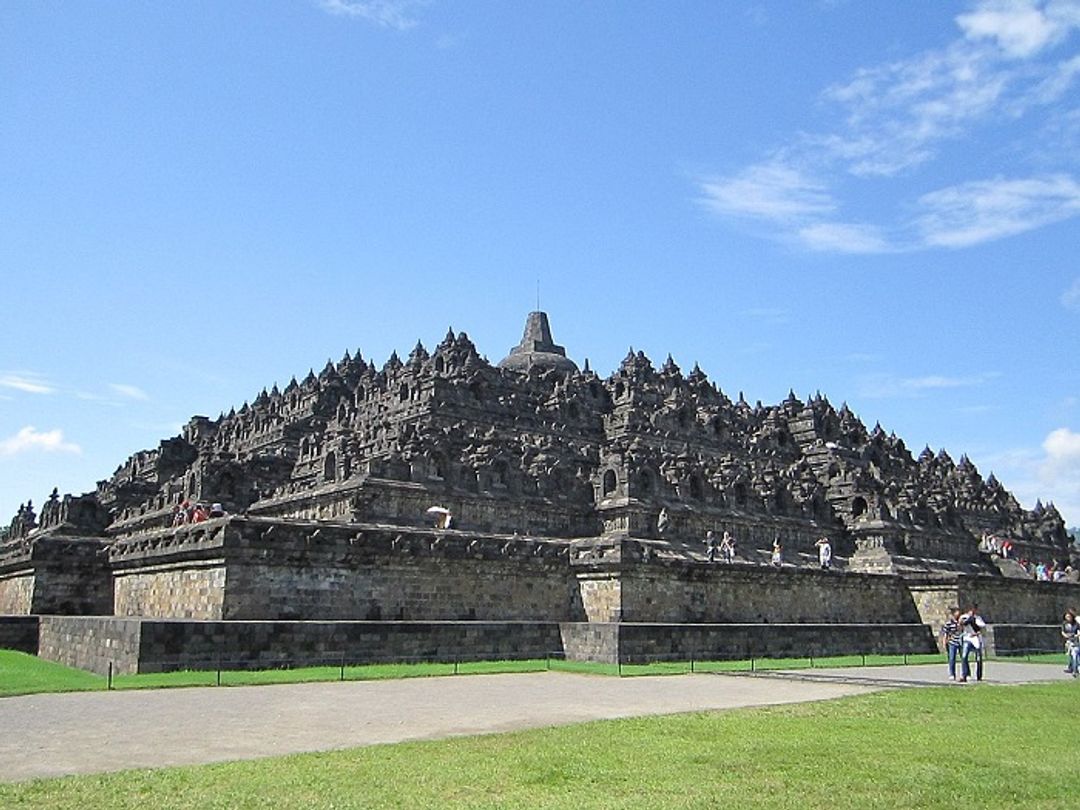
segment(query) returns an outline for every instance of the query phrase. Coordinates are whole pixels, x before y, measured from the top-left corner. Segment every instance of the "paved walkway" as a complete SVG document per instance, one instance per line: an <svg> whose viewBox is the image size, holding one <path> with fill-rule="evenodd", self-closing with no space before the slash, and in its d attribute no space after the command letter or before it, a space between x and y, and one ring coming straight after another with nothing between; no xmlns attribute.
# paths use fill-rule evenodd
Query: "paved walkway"
<svg viewBox="0 0 1080 810"><path fill-rule="evenodd" d="M73 693L0 698L0 781L14 781L86 773L246 759L384 743L541 727L600 719L823 700L897 686L942 684L942 665L828 670L749 675L694 675L616 678L555 672L290 685ZM993 663L987 680L1012 683L1066 678L1059 666Z"/></svg>

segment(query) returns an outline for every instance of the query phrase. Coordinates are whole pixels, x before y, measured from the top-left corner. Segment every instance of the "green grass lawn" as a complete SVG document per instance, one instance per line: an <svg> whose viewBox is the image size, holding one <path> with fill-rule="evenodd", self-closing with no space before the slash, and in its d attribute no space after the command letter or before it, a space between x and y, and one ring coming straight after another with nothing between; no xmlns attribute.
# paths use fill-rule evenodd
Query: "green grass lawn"
<svg viewBox="0 0 1080 810"><path fill-rule="evenodd" d="M7 808L439 808L831 808L1077 808L1074 759L1080 738L1073 710L1078 694L1072 682L1045 685L907 689L832 701L777 707L600 722L535 731L373 747L258 761L69 778L0 786L0 806Z"/></svg>
<svg viewBox="0 0 1080 810"><path fill-rule="evenodd" d="M82 670L71 668L16 651L0 649L0 696L45 692L84 691L107 688L106 678Z"/></svg>
<svg viewBox="0 0 1080 810"><path fill-rule="evenodd" d="M616 665L546 659L444 663L374 664L342 667L336 666L268 669L264 670L183 671L114 676L112 686L117 689L255 685L343 680L362 680L471 674L534 672L548 669L589 674L630 677L698 672L730 672L829 667L872 666L929 663L943 663L945 657L941 654L842 656L816 659L800 658L706 661L657 661L649 663ZM9 650L0 650L0 696L51 692L100 690L108 687L107 678ZM1054 654L1030 658L1045 663L1058 663L1064 656Z"/></svg>

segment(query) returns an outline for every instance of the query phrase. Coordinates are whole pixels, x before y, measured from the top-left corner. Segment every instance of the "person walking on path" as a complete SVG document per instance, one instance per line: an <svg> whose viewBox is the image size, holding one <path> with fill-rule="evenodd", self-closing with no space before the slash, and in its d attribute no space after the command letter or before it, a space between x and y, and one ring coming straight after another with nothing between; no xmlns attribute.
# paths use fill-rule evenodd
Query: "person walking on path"
<svg viewBox="0 0 1080 810"><path fill-rule="evenodd" d="M956 665L962 643L963 633L960 623L961 611L957 606L951 609L949 618L941 628L940 635L943 641L948 662L949 680L956 681Z"/></svg>
<svg viewBox="0 0 1080 810"><path fill-rule="evenodd" d="M715 562L717 549L717 541L713 531L709 530L706 535L705 542L707 553L707 560L711 563Z"/></svg>
<svg viewBox="0 0 1080 810"><path fill-rule="evenodd" d="M1080 677L1080 625L1073 610L1066 610L1064 614L1061 633L1064 640L1067 657L1067 667L1065 672L1070 674L1075 678Z"/></svg>
<svg viewBox="0 0 1080 810"><path fill-rule="evenodd" d="M967 683L971 673L969 662L969 655L974 651L976 663L976 680L980 682L983 678L983 657L984 639L982 632L986 626L986 621L978 614L978 605L972 605L968 612L962 615L959 622L962 628L961 657L962 657L960 682Z"/></svg>

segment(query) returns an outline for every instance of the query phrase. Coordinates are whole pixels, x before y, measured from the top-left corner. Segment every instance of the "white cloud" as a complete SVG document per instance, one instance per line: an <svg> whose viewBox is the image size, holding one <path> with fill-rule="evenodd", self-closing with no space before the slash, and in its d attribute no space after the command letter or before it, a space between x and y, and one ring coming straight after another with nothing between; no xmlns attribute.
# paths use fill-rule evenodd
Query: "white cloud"
<svg viewBox="0 0 1080 810"><path fill-rule="evenodd" d="M426 4L425 0L318 0L319 7L333 15L362 19L380 26L400 30L406 30L419 24L414 12Z"/></svg>
<svg viewBox="0 0 1080 810"><path fill-rule="evenodd" d="M825 187L805 176L797 169L775 162L752 165L734 177L712 179L699 183L703 195L702 202L715 213L749 216L773 220L793 219L831 212L835 205Z"/></svg>
<svg viewBox="0 0 1080 810"><path fill-rule="evenodd" d="M1047 435L1039 449L1031 448L1016 449L998 454L989 459L998 478L1009 487L1026 508L1031 508L1037 500L1054 503L1068 526L1080 526L1080 434L1068 428L1058 428Z"/></svg>
<svg viewBox="0 0 1080 810"><path fill-rule="evenodd" d="M1002 98L1012 79L1011 72L998 69L987 51L959 43L942 50L928 52L909 59L858 71L851 81L825 89L825 98L840 104L847 115L840 131L808 141L823 150L823 157L837 160L843 168L855 175L888 177L925 162L934 156L936 144L943 140L959 137L970 123L989 114Z"/></svg>
<svg viewBox="0 0 1080 810"><path fill-rule="evenodd" d="M844 253L869 254L888 252L894 249L874 225L832 222L820 222L800 228L797 233L798 238L808 247L814 250Z"/></svg>
<svg viewBox="0 0 1080 810"><path fill-rule="evenodd" d="M39 375L31 373L12 373L0 376L0 386L33 394L53 394L56 389Z"/></svg>
<svg viewBox="0 0 1080 810"><path fill-rule="evenodd" d="M1069 21L1038 7L1034 3L1014 2L1007 3L987 3L981 8L971 13L959 15L956 20L967 39L975 41L987 39L995 42L1007 56L1015 58L1031 57L1049 45L1059 43L1068 33ZM1049 6L1068 5L1050 3Z"/></svg>
<svg viewBox="0 0 1080 810"><path fill-rule="evenodd" d="M1061 295L1061 304L1066 308L1072 310L1080 311L1080 278L1077 278L1067 290Z"/></svg>
<svg viewBox="0 0 1080 810"><path fill-rule="evenodd" d="M65 441L61 429L55 429L45 432L39 432L34 426L26 426L13 435L0 441L0 457L12 456L25 452L37 450L45 452L60 452L81 454L81 448L76 444Z"/></svg>
<svg viewBox="0 0 1080 810"><path fill-rule="evenodd" d="M134 385L124 384L110 383L109 388L115 393L127 398L144 401L149 399L149 396L141 389Z"/></svg>
<svg viewBox="0 0 1080 810"><path fill-rule="evenodd" d="M858 389L861 396L869 398L919 397L930 391L979 386L999 376L995 371L961 377L935 374L916 377L901 377L885 373L866 375L859 380Z"/></svg>
<svg viewBox="0 0 1080 810"><path fill-rule="evenodd" d="M918 203L927 211L916 220L926 244L947 247L963 247L1024 232L1080 214L1080 185L1068 175L1054 175L1049 177L977 181L939 190L922 196Z"/></svg>
<svg viewBox="0 0 1080 810"><path fill-rule="evenodd" d="M1063 169L1077 161L1075 145L1080 139L1080 110L1060 104L1080 78L1080 54L1055 55L1080 27L1080 0L1049 0L1045 2L984 0L956 18L958 36L944 46L861 69L822 91L838 118L820 132L793 134L787 144L771 145L776 156L719 179L699 181L704 203L718 216L765 219L775 226L771 235L815 251L862 253L967 246L1040 228L1080 214L1080 185ZM970 137L980 129L1001 131L1011 142L1006 154L1010 163L1026 160L1052 173L1029 177L974 179L941 189L913 193L915 202L881 186L903 178L921 179L913 170L936 159L944 144ZM850 222L844 211L857 203L845 194L875 191L899 204L880 221ZM999 156L981 148L972 152L982 164ZM1018 139L1012 134L1019 120L1024 126ZM950 170L963 169L963 161L954 161Z"/></svg>

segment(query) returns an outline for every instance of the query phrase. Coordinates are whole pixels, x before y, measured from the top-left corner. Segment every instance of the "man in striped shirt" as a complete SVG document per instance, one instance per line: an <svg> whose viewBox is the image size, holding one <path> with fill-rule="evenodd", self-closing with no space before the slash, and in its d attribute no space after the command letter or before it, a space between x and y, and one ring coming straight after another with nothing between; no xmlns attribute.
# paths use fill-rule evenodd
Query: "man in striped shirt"
<svg viewBox="0 0 1080 810"><path fill-rule="evenodd" d="M943 626L940 632L948 658L949 680L956 680L956 665L962 641L963 632L960 622L961 610L957 607L952 607L950 613L950 617Z"/></svg>

